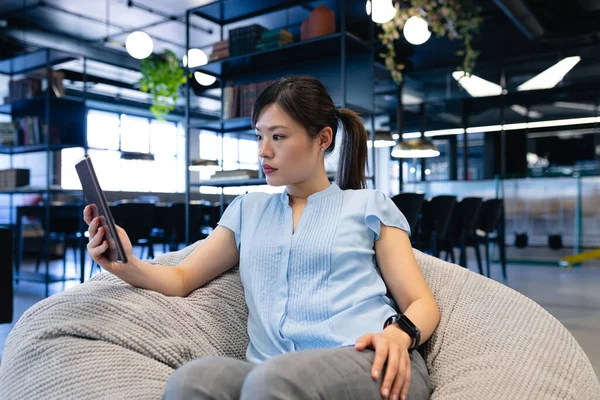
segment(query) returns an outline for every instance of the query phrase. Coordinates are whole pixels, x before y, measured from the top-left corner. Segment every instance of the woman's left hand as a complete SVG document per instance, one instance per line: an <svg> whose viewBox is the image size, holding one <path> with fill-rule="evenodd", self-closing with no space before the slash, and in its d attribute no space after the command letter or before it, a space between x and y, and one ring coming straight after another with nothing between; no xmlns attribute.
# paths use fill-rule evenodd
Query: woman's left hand
<svg viewBox="0 0 600 400"><path fill-rule="evenodd" d="M355 346L355 350L362 351L368 347L375 349L375 357L371 373L374 380L379 379L383 367L387 360L386 374L382 382L381 391L381 395L392 400L405 399L408 393L411 377L411 363L408 351L412 343L412 339L395 324L387 327L383 332L375 334L373 333L364 335L357 339Z"/></svg>

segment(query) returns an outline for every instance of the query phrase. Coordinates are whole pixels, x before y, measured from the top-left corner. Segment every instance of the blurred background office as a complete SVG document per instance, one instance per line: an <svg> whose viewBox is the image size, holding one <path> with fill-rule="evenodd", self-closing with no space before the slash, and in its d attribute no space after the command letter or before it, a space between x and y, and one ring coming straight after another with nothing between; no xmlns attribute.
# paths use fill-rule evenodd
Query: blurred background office
<svg viewBox="0 0 600 400"><path fill-rule="evenodd" d="M388 194L411 222L413 246L501 282L534 299L567 326L581 344L600 375L600 353L595 342L600 329L600 0L464 0L451 2L374 0L318 1L89 0L5 0L0 3L0 221L5 237L0 268L3 319L0 328L0 359L6 335L22 313L35 302L87 280L100 271L85 254L86 230L80 217L84 201L74 165L82 156L90 154L118 224L130 232L136 255L147 259L209 236L224 209L236 195L253 191L281 192L283 188L266 186L249 117L254 98L273 80L285 75L307 74L323 81L337 106L359 111L369 132L368 186ZM332 154L325 167L334 180L338 155Z"/></svg>

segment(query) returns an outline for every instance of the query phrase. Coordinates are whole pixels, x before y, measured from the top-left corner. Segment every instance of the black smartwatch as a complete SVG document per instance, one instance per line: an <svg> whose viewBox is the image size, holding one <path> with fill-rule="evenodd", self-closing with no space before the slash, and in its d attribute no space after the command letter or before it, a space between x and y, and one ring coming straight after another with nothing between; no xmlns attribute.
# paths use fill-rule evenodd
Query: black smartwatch
<svg viewBox="0 0 600 400"><path fill-rule="evenodd" d="M411 352L419 346L421 335L420 331L405 314L397 314L388 318L385 323L383 329L387 328L390 325L395 323L406 333L413 339L413 341L408 351Z"/></svg>

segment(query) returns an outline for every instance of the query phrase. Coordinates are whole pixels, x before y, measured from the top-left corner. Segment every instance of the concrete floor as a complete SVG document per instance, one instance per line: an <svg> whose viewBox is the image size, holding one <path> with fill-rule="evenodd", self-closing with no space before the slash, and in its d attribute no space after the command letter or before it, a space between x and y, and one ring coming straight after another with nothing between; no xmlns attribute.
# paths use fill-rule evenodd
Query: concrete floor
<svg viewBox="0 0 600 400"><path fill-rule="evenodd" d="M598 343L600 336L600 263L591 263L582 267L566 270L553 266L509 265L507 270L508 278L504 283L535 301L561 321L574 336L589 357L598 377L600 377L600 347ZM44 284L21 282L15 289L15 319L13 324L0 324L0 360L5 340L12 327L27 308L44 298ZM535 258L553 260L561 255L544 249L531 249L518 251L509 248L509 258L523 260ZM492 278L502 282L500 265L492 265ZM51 295L64 290L62 283L51 285ZM62 262L55 262L52 266L53 272L62 273ZM66 274L73 276L75 273L74 264L70 260ZM469 267L475 271L476 267L474 260L469 259ZM33 270L33 263L26 263L24 268ZM76 285L76 282L67 282L66 288ZM161 252L157 245L156 254ZM86 276L89 276L89 262Z"/></svg>

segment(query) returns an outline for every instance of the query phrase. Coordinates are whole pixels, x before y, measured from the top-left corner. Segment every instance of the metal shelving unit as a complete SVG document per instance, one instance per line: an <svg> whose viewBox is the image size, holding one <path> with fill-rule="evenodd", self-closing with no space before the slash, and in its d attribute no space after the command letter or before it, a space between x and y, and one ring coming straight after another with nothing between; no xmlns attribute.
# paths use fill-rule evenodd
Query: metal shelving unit
<svg viewBox="0 0 600 400"><path fill-rule="evenodd" d="M259 0L250 2L243 0L218 0L211 3L190 9L186 13L186 52L192 47L190 35L190 23L193 15L218 26L214 31L219 33L218 41L225 39L225 29L239 27L241 22L265 24L266 18L273 18L284 22L267 28L284 28L290 30L295 38L299 37L300 24L314 8L322 4L333 10L336 15L336 33L296 42L266 51L258 51L217 60L195 68L186 68L188 83L186 87L186 165L190 165L190 146L191 130L198 129L219 133L222 141L225 133L251 131L250 117L223 119L223 90L229 80L242 83L270 79L292 74L306 74L315 76L324 83L337 106L341 108L350 108L370 118L371 141L373 145L375 128L374 117L375 110L374 79L375 70L374 25L361 6L359 12L348 10L348 3L342 0L307 1L289 0ZM190 120L190 74L197 71L216 77L221 91L221 120L193 125ZM224 201L223 187L259 185L267 183L264 178L239 180L214 180L190 184L190 170L186 170L186 241L189 242L189 214L190 188L209 186L221 188L220 201L222 210ZM369 25L367 37L363 38L347 30L347 20L350 16L355 24L358 19ZM376 158L375 146L371 145L371 172L368 179L375 188L375 173Z"/></svg>
<svg viewBox="0 0 600 400"><path fill-rule="evenodd" d="M47 234L50 229L50 208L53 194L68 192L53 187L52 153L67 148L82 147L87 154L86 119L85 91L82 99L67 99L53 96L51 74L53 66L80 58L76 55L50 49L41 50L0 61L0 74L9 76L11 82L14 76L26 76L36 71L45 70L44 76L37 75L46 82L45 92L41 95L0 105L0 113L11 115L11 119L16 117L35 116L41 119L47 128L46 135L41 128L39 133L44 142L35 144L19 144L12 146L0 146L0 153L10 157L10 168L13 168L13 156L18 154L39 153L46 152L46 186L42 188L34 188L28 187L11 190L1 190L0 194L9 195L10 225L15 227L13 195L36 193L45 195L44 204L45 208L44 217ZM46 297L49 291L48 284L56 282L60 282L71 279L60 278L49 275L49 259L46 257L45 274L23 273L17 268L15 279L16 283L20 280L46 283ZM53 120L63 119L60 113L69 114L70 122L61 121L65 124L58 131L58 138L66 143L51 143L52 130L50 125ZM19 231L19 237L15 237L15 241L22 241ZM80 191L67 191L71 193L80 193Z"/></svg>

